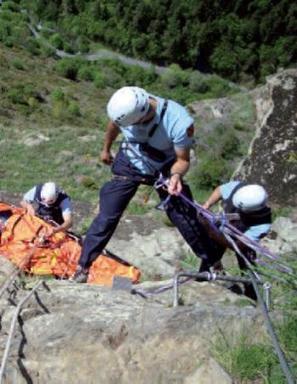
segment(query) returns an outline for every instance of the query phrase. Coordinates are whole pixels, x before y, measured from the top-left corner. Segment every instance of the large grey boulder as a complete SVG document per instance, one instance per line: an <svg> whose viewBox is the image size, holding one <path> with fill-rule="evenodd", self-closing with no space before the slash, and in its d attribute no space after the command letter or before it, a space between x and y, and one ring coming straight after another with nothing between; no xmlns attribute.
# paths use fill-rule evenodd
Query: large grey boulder
<svg viewBox="0 0 297 384"><path fill-rule="evenodd" d="M129 215L124 216L114 235L108 244L107 248L113 253L120 256L127 261L141 269L147 278L170 278L174 273L179 261L185 256L189 249L189 247L179 233L176 228L168 226L161 222L155 219L149 214L143 216Z"/></svg>
<svg viewBox="0 0 297 384"><path fill-rule="evenodd" d="M297 101L297 69L288 69L268 78L266 85L262 87L255 92L255 102L257 114L257 128L255 136L250 146L248 155L235 173L235 175L252 182L259 182L266 186L270 195L272 201L281 205L296 205L297 201L297 156L297 115L296 111Z"/></svg>
<svg viewBox="0 0 297 384"><path fill-rule="evenodd" d="M286 255L293 254L297 252L297 223L292 221L289 217L278 217L272 224L271 232L268 237L267 237L262 240L262 244L264 245L276 254L281 255Z"/></svg>
<svg viewBox="0 0 297 384"><path fill-rule="evenodd" d="M242 299L227 290L220 285L211 283L191 283L181 289L181 295L185 305L172 309L172 291L146 300L139 296L122 291L97 286L81 285L53 281L48 283L46 290L41 288L22 311L13 340L5 373L5 383L62 384L67 383L142 384L151 383L202 384L218 382L229 384L232 380L212 355L212 348L218 336L223 335L228 341L253 328L251 339L260 340L266 337L261 314L248 300L243 306ZM0 355L3 350L7 338L7 334L15 308L12 302L2 298L0 302L1 314ZM14 296L14 302L19 300L27 293L19 289Z"/></svg>

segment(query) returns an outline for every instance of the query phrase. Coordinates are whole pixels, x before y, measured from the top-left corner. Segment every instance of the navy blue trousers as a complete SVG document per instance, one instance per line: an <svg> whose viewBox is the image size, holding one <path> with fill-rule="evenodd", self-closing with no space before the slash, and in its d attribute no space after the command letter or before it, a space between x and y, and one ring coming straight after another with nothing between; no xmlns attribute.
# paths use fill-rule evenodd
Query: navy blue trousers
<svg viewBox="0 0 297 384"><path fill-rule="evenodd" d="M93 262L104 249L114 232L124 211L136 192L140 184L153 184L153 177L146 178L141 174L131 165L122 152L120 152L115 160L112 171L116 176L101 188L99 198L99 213L95 218L87 232L83 245L82 251L79 263L83 268L89 268ZM214 262L213 257L216 253L215 246L202 225L197 220L197 211L178 196L171 196L165 208L166 213L171 221L177 228L187 243L188 243L195 254L202 259L203 270L207 270ZM183 192L188 198L192 199L192 195L189 187L185 183L183 186ZM165 190L159 189L157 191L162 202L169 196ZM162 170L164 176L168 175L172 164L168 164L168 166Z"/></svg>

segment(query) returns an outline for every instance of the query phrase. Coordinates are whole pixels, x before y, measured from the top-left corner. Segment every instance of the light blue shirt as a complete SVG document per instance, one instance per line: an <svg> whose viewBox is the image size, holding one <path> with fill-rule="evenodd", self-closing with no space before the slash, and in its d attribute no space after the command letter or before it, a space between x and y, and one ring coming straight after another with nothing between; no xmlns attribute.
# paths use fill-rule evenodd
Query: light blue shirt
<svg viewBox="0 0 297 384"><path fill-rule="evenodd" d="M257 225L249 227L244 233L246 236L255 241L259 241L262 236L267 235L267 234L270 230L271 226L271 224L259 224L261 225ZM223 200L227 200L236 186L241 182L239 181L231 181L229 182L221 185L220 188L221 195Z"/></svg>
<svg viewBox="0 0 297 384"><path fill-rule="evenodd" d="M60 204L60 207L63 214L70 214L72 211L72 206L71 201L69 198L65 198ZM33 203L35 201L34 197L35 198L36 189L37 187L35 186L27 192L25 194L23 198L23 200L29 203Z"/></svg>
<svg viewBox="0 0 297 384"><path fill-rule="evenodd" d="M168 100L167 108L161 122L160 117L165 100L156 96L150 95L153 98L157 100L157 108L156 113L153 119L147 123L141 124L137 124L126 127L119 127L129 145L124 146L124 150L130 161L142 174L154 174L156 170L160 170L165 164L171 161L175 158L175 149L186 149L191 147L193 143L193 138L188 135L187 130L193 123L194 121L185 108L172 100ZM158 162L153 160L140 151L139 147L139 143L147 143L151 146L163 152L166 156L165 162ZM149 133L155 123L159 124L151 138Z"/></svg>

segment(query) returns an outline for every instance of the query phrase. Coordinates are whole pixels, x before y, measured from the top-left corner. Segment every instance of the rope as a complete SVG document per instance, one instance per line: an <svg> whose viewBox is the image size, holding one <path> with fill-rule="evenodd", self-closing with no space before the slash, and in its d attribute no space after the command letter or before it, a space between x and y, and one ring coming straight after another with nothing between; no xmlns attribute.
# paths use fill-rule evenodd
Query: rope
<svg viewBox="0 0 297 384"><path fill-rule="evenodd" d="M202 272L200 273L196 272L184 271L177 274L180 277L185 277L179 281L179 285L185 284L194 279L198 281L213 281L218 280L234 282L241 283L249 283L250 281L249 279L238 277L219 275L215 273L207 272ZM131 292L133 294L138 294L145 298L162 293L171 289L174 287L174 278L172 281L156 288L146 289L137 288L133 288Z"/></svg>
<svg viewBox="0 0 297 384"><path fill-rule="evenodd" d="M21 269L17 268L12 272L4 282L0 289L0 298L10 285L16 278L21 271Z"/></svg>
<svg viewBox="0 0 297 384"><path fill-rule="evenodd" d="M265 321L268 332L270 335L273 345L276 352L283 372L287 380L287 384L295 384L295 381L290 370L289 365L283 352L274 329L266 306L262 298L260 293L256 282L252 272L249 272L250 277L253 285L253 287L256 293L258 302L261 308Z"/></svg>
<svg viewBox="0 0 297 384"><path fill-rule="evenodd" d="M275 255L266 248L262 247L260 244L246 236L240 231L229 223L225 215L222 217L222 221L221 226L224 231L236 238L236 239L256 252L274 261L279 259L279 257ZM220 235L223 232L216 226L217 219L216 215L204 208L196 202L190 199L181 192L179 196L197 211L197 214L202 216L207 219L212 229L216 234ZM159 175L154 184L155 189L163 188L167 186L166 180L157 168L150 164L148 160L145 159L145 157L139 155L131 145L126 140L125 144L126 150L131 150L135 156L142 160L154 173ZM282 271L293 275L293 271L291 267L287 266L282 263L282 264L278 266L284 270ZM163 210L166 206L171 196L170 194L166 199L166 204L162 203L159 207Z"/></svg>
<svg viewBox="0 0 297 384"><path fill-rule="evenodd" d="M257 297L257 300L261 308L264 318L266 326L271 338L274 348L276 352L283 372L287 380L287 384L294 384L294 380L290 371L288 363L282 350L272 324L268 311L267 307L263 301L262 297L259 291L257 283L261 281L259 276L256 272L252 270L252 265L248 259L239 248L234 240L229 235L225 233L223 229L222 230L223 233L232 246L235 252L243 259L250 270L248 272L254 289Z"/></svg>
<svg viewBox="0 0 297 384"><path fill-rule="evenodd" d="M221 225L219 229L214 225L214 215L197 203L192 201L182 193L178 195L190 205L195 208L198 213L203 215L210 223L216 232L222 233L239 256L243 259L250 270L248 272L259 303L261 307L268 331L271 337L274 348L277 354L282 369L287 380L288 384L294 384L295 382L293 378L284 354L281 348L268 313L266 305L263 301L256 284L261 282L259 275L254 271L251 263L241 251L232 237L231 234L239 241L253 250L275 261L279 258L273 254L268 250L262 247L256 242L250 239L243 234L236 228L231 225L222 217ZM176 277L175 292L175 305L177 305L178 282ZM283 265L280 266L288 273L292 274L293 272L291 268ZM166 186L165 180L158 179L158 188L161 186L163 180L163 186Z"/></svg>
<svg viewBox="0 0 297 384"><path fill-rule="evenodd" d="M243 253L239 248L234 240L227 234L223 231L223 233L224 235L231 245L236 253L243 259L249 269L251 270L258 281L261 282L261 279L259 275L253 270L253 266L251 262L249 260Z"/></svg>
<svg viewBox="0 0 297 384"><path fill-rule="evenodd" d="M156 288L149 289L133 288L131 291L132 294L137 294L146 299L150 297L151 296L159 294L172 289L173 287L174 282L173 281L169 283L168 283ZM180 284L184 284L192 280L192 277L188 277L190 278L183 279L180 283Z"/></svg>
<svg viewBox="0 0 297 384"><path fill-rule="evenodd" d="M1 287L0 292L0 297L2 296L5 291L10 285L18 275L20 273L21 273L24 267L25 266L29 263L35 251L36 247L35 245L28 254L22 259L20 264L8 277L4 282Z"/></svg>
<svg viewBox="0 0 297 384"><path fill-rule="evenodd" d="M22 308L22 307L30 298L43 282L44 281L40 281L38 282L37 282L28 295L25 296L18 304L16 309L12 320L8 337L4 353L1 364L0 373L0 384L2 384L2 381L6 364L8 357L9 351L11 344L17 320L19 313Z"/></svg>
<svg viewBox="0 0 297 384"><path fill-rule="evenodd" d="M202 207L201 205L194 201L190 199L181 192L179 195L182 199L195 209L199 215L203 216L209 223L214 231L217 235L224 234L231 235L239 241L251 249L260 254L267 257L275 262L280 257L275 255L266 248L265 248L260 245L255 241L249 238L242 233L240 231L225 220L222 232L215 224L216 220L216 216L211 212ZM287 266L283 263L278 265L285 273L293 274L293 271L291 267ZM165 179L161 176L158 181L158 188L162 187L160 186L166 187Z"/></svg>

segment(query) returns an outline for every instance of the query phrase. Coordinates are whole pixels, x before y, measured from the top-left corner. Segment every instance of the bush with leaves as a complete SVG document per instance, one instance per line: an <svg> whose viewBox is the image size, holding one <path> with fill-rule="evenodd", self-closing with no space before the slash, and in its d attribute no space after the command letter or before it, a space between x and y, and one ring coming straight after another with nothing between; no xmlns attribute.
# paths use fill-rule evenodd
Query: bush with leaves
<svg viewBox="0 0 297 384"><path fill-rule="evenodd" d="M286 66L296 62L296 3L285 0L276 2L262 1L246 2L240 1L230 3L220 2L191 2L184 0L177 2L160 1L142 2L136 5L129 0L119 2L107 0L80 2L62 2L26 0L26 5L37 18L57 23L58 29L69 43L66 48L86 52L89 40L100 41L104 44L127 55L144 58L157 64L166 65L176 61L183 68L194 68L210 72L215 71L234 80L242 79L243 73L257 79L266 73L270 73L280 66ZM174 75L164 79L169 84L179 80ZM267 54L263 55L262 45L267 46ZM10 10L16 7L6 7Z"/></svg>
<svg viewBox="0 0 297 384"><path fill-rule="evenodd" d="M25 66L22 60L18 58L16 58L12 60L11 63L13 67L19 70L25 70Z"/></svg>
<svg viewBox="0 0 297 384"><path fill-rule="evenodd" d="M200 189L205 190L210 190L221 184L229 179L232 173L233 169L229 163L225 160L218 156L213 156L209 154L200 154L197 166L191 170L189 177L190 182L193 189L198 190Z"/></svg>
<svg viewBox="0 0 297 384"><path fill-rule="evenodd" d="M62 50L64 48L64 44L63 39L59 33L54 33L54 34L50 36L49 41L50 44L57 49Z"/></svg>
<svg viewBox="0 0 297 384"><path fill-rule="evenodd" d="M80 68L84 65L84 60L79 58L63 58L56 63L55 68L55 69L59 75L67 78L71 80L76 80L77 78L78 72Z"/></svg>
<svg viewBox="0 0 297 384"><path fill-rule="evenodd" d="M191 91L204 94L210 90L210 85L209 87L208 81L204 75L197 71L193 71L190 73L189 80L189 88Z"/></svg>
<svg viewBox="0 0 297 384"><path fill-rule="evenodd" d="M79 104L75 101L70 101L68 105L68 106L67 110L70 116L76 117L80 117L81 115Z"/></svg>
<svg viewBox="0 0 297 384"><path fill-rule="evenodd" d="M84 65L80 67L78 71L77 78L80 80L91 81L95 80L95 69L92 67L88 65Z"/></svg>
<svg viewBox="0 0 297 384"><path fill-rule="evenodd" d="M174 88L179 86L188 85L189 83L189 74L185 71L182 70L179 65L175 64L169 65L169 69L164 72L161 76L161 78L162 84L169 88Z"/></svg>
<svg viewBox="0 0 297 384"><path fill-rule="evenodd" d="M37 90L36 92L35 87L33 84L27 83L29 84L20 84L10 87L7 93L7 96L10 101L14 104L19 104L29 106L29 99L31 98L35 98L36 100L37 94Z"/></svg>
<svg viewBox="0 0 297 384"><path fill-rule="evenodd" d="M36 56L40 54L40 45L38 41L34 38L31 37L27 39L24 45L25 45L26 48L31 54Z"/></svg>
<svg viewBox="0 0 297 384"><path fill-rule="evenodd" d="M2 11L7 10L11 11L16 12L20 11L20 7L18 3L17 5L17 2L8 0L2 3Z"/></svg>
<svg viewBox="0 0 297 384"><path fill-rule="evenodd" d="M106 83L104 74L100 71L96 70L94 74L94 83L97 88L102 89L106 87Z"/></svg>
<svg viewBox="0 0 297 384"><path fill-rule="evenodd" d="M51 93L51 100L54 102L64 101L65 99L65 94L61 88L56 88L58 89L54 89Z"/></svg>

